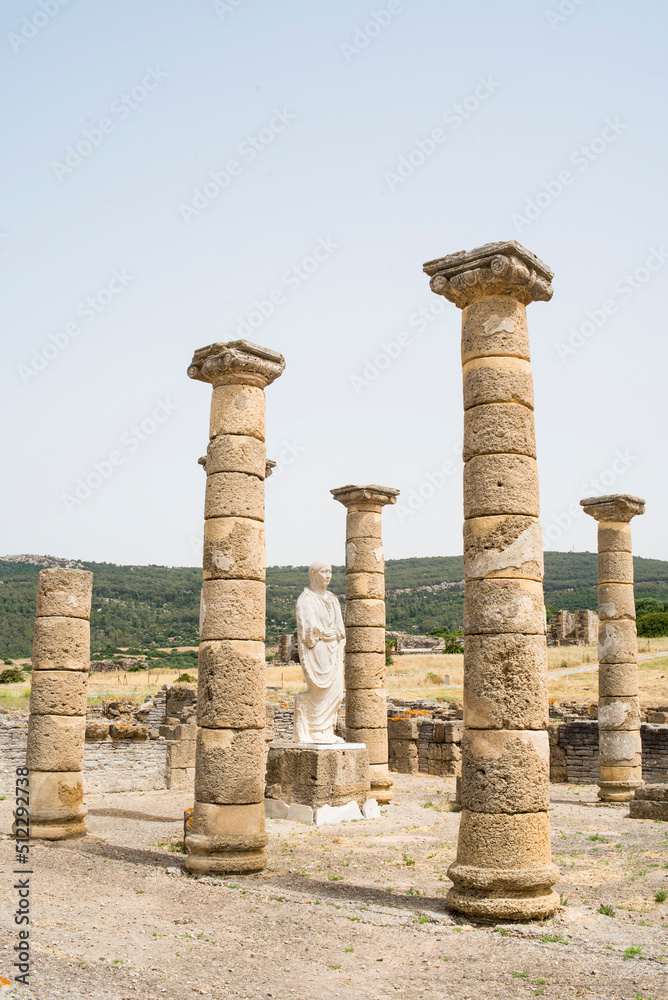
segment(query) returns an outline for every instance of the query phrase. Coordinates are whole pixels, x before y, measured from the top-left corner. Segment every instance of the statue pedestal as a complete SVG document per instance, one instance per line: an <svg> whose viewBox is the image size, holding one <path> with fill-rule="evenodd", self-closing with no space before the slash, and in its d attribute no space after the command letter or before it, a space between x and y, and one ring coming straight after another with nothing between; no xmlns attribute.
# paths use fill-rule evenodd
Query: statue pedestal
<svg viewBox="0 0 668 1000"><path fill-rule="evenodd" d="M377 802L368 798L370 787L368 750L364 744L352 743L316 744L312 743L298 744L287 741L275 741L269 744L267 763L265 800L265 815L271 818L295 820L310 824L336 823L353 819L374 818L381 814Z"/></svg>

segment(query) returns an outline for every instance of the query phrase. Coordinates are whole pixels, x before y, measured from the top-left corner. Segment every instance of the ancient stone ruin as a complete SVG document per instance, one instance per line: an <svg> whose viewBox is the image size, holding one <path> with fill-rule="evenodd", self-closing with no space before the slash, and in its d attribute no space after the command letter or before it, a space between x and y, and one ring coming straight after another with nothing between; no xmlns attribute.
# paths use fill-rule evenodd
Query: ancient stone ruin
<svg viewBox="0 0 668 1000"><path fill-rule="evenodd" d="M559 899L552 889L558 873L551 861L549 821L549 767L546 629L542 587L543 563L533 413L533 389L525 306L531 302L550 300L552 272L530 252L513 241L491 244L428 262L424 267L435 293L443 295L463 310L462 349L464 392L464 565L465 569L464 732L462 746L462 813L456 861L447 872L455 885L446 898L452 908L478 917L522 919L548 916L559 907Z"/></svg>
<svg viewBox="0 0 668 1000"><path fill-rule="evenodd" d="M547 632L547 645L552 647L586 645L597 644L599 620L597 614L587 609L579 609L574 612L562 609L554 613L548 625Z"/></svg>
<svg viewBox="0 0 668 1000"><path fill-rule="evenodd" d="M75 569L50 568L39 572L33 652L33 667L28 730L26 764L30 771L30 812L31 834L34 838L57 840L84 835L87 831L85 820L87 810L83 800L83 764L90 643L90 614L93 573Z"/></svg>
<svg viewBox="0 0 668 1000"><path fill-rule="evenodd" d="M206 488L198 695L198 727L195 772L195 803L191 829L186 839L188 871L202 873L259 871L266 865L264 809L265 759L265 588L264 481L266 473L264 389L284 372L285 360L279 353L242 340L214 344L196 351L188 371L189 377L212 384L210 436L205 465Z"/></svg>
<svg viewBox="0 0 668 1000"><path fill-rule="evenodd" d="M606 801L629 801L642 782L642 772L637 657L637 643L633 564L630 521L636 515L645 513L645 501L630 495L611 495L581 500L584 510L598 521L598 598L600 623L599 636L599 694L598 711L600 767L599 798Z"/></svg>
<svg viewBox="0 0 668 1000"><path fill-rule="evenodd" d="M391 780L388 773L387 706L385 652L385 591L381 520L382 506L395 503L399 490L374 485L360 486L349 485L331 491L333 497L346 507L346 599L345 614L346 636L345 668L346 690L346 726L349 740L366 744L369 754L371 794L379 804L385 804L392 799Z"/></svg>

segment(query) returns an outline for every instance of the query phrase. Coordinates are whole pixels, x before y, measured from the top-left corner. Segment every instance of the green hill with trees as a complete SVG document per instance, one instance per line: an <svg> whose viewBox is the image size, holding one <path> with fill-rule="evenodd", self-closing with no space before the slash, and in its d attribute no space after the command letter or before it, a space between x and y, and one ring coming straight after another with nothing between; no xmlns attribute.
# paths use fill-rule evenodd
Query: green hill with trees
<svg viewBox="0 0 668 1000"><path fill-rule="evenodd" d="M122 647L189 646L197 645L201 569L188 567L122 566L109 563L70 562L50 557L23 556L0 560L0 659L27 657L31 652L35 607L37 576L43 566L68 565L93 571L94 580L91 622L91 645L94 653L110 653ZM461 556L393 559L386 563L387 629L425 634L435 629L454 631L461 628L463 613L463 564ZM549 552L545 554L545 597L548 610L588 608L597 610L597 557L595 553ZM267 568L267 642L275 642L279 635L295 629L294 606L299 593L308 583L307 567L277 566ZM638 619L641 634L668 634L668 561L634 558L638 615L647 615L652 633L644 633L642 619ZM344 567L338 566L333 568L332 591L343 598L345 587Z"/></svg>

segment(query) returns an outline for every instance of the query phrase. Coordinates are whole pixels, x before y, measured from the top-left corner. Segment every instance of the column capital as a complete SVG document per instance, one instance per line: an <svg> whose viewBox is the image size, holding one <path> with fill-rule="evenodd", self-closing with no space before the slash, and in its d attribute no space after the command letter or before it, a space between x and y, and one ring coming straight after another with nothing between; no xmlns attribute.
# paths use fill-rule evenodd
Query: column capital
<svg viewBox="0 0 668 1000"><path fill-rule="evenodd" d="M214 386L237 383L250 384L263 389L281 375L285 367L285 359L280 353L245 340L237 340L225 343L215 343L195 351L187 373L190 378L210 383Z"/></svg>
<svg viewBox="0 0 668 1000"><path fill-rule="evenodd" d="M396 498L401 492L397 489L384 487L374 484L362 486L356 485L350 485L330 490L335 500L341 502L344 506L349 507L361 503L368 503L380 506L396 503Z"/></svg>
<svg viewBox="0 0 668 1000"><path fill-rule="evenodd" d="M430 286L435 293L444 296L460 308L464 308L477 300L499 295L514 298L526 306L533 301L549 301L553 293L551 282L554 273L537 257L515 240L488 243L470 251L461 251L424 263L423 270L431 277Z"/></svg>
<svg viewBox="0 0 668 1000"><path fill-rule="evenodd" d="M632 495L621 494L619 495L609 495L587 498L580 501L584 511L598 521L630 522L632 518L645 512L645 500Z"/></svg>

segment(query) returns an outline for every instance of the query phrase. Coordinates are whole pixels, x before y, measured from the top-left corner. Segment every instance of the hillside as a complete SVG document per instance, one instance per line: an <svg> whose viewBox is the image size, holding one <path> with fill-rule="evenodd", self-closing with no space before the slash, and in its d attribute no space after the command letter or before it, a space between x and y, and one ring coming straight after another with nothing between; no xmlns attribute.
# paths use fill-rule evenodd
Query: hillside
<svg viewBox="0 0 668 1000"><path fill-rule="evenodd" d="M111 652L120 647L158 645L196 645L197 639L201 569L188 567L122 566L106 563L86 563L39 556L15 556L0 558L0 659L30 656L31 650L37 575L42 566L65 565L86 569L95 573L91 622L91 641L93 652ZM460 628L463 611L463 564L460 556L391 560L386 563L387 628L424 633L439 627ZM545 554L545 595L547 607L572 609L597 607L597 554L550 552ZM307 567L278 566L267 569L267 641L274 642L279 634L293 630L295 599L308 582ZM635 558L636 598L649 597L668 602L668 561ZM344 570L335 566L331 589L342 598L344 591Z"/></svg>

